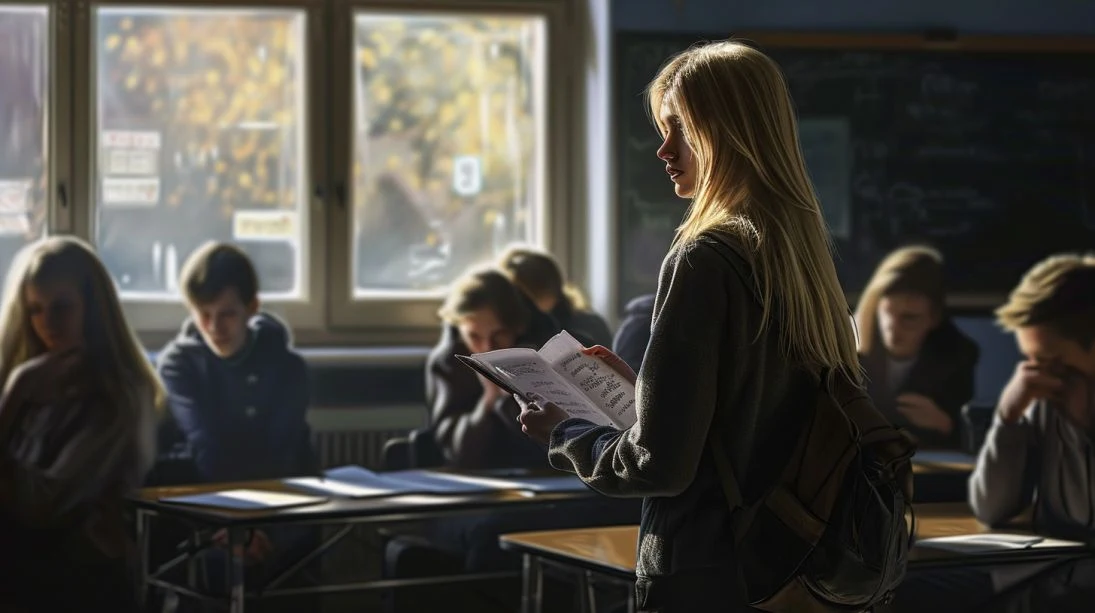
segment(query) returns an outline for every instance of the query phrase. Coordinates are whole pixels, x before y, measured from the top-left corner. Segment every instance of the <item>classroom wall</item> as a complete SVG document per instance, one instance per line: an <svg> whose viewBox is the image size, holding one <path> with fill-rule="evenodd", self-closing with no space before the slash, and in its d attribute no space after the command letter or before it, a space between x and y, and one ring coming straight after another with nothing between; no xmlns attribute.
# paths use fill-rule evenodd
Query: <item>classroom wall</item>
<svg viewBox="0 0 1095 613"><path fill-rule="evenodd" d="M1080 35L1095 33L1095 2L1087 0L921 0L914 2L904 0L612 0L613 26L619 30L694 32L764 30L807 30L872 31L889 30L914 31L932 28L949 28L961 33Z"/></svg>
<svg viewBox="0 0 1095 613"><path fill-rule="evenodd" d="M939 28L957 32L996 35L1095 35L1095 0L1015 0L1004 3L997 0L824 0L636 0L612 0L612 27L616 31L641 31L715 33L732 33L765 30L806 30L852 32L921 31ZM977 373L976 402L994 403L1020 356L1011 335L1005 334L987 317L959 317L957 324L981 346L981 359Z"/></svg>

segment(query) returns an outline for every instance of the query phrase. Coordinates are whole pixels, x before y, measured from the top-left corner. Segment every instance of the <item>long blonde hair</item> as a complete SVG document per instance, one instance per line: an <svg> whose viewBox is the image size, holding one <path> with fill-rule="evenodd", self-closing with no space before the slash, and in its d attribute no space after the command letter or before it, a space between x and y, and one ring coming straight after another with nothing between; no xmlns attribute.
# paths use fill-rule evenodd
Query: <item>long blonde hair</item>
<svg viewBox="0 0 1095 613"><path fill-rule="evenodd" d="M12 371L21 364L46 352L45 345L32 328L26 306L25 289L28 285L67 281L76 283L83 300L84 342L88 365L96 371L97 380L108 396L106 409L117 411L111 422L147 429L154 425L147 422L166 405L164 392L157 375L124 317L114 284L106 269L87 244L73 237L52 237L27 245L17 254L9 271L0 312L0 382L7 388ZM143 449L141 455L148 455L155 450Z"/></svg>
<svg viewBox="0 0 1095 613"><path fill-rule="evenodd" d="M910 293L924 295L941 314L945 306L945 294L943 282L943 259L941 253L928 246L912 245L897 249L886 256L878 266L860 296L855 313L855 320L859 335L859 353L869 356L874 350L878 329L877 316L878 304L884 296L900 293Z"/></svg>
<svg viewBox="0 0 1095 613"><path fill-rule="evenodd" d="M692 150L699 174L696 189L687 217L677 231L674 247L692 242L708 230L722 230L736 235L751 249L758 290L763 302L762 329L778 318L781 346L788 354L809 364L841 371L856 381L862 381L850 312L833 263L831 241L815 191L809 180L799 142L796 116L784 77L776 63L758 50L731 40L695 46L670 59L647 89L649 109L662 135L668 130L661 122L663 106L669 105L679 117L684 137Z"/></svg>

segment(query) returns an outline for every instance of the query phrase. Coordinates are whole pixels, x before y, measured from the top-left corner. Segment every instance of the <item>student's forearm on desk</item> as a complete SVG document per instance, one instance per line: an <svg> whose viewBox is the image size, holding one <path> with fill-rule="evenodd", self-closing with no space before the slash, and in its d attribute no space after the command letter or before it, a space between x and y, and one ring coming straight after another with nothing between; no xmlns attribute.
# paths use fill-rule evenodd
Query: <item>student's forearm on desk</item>
<svg viewBox="0 0 1095 613"><path fill-rule="evenodd" d="M976 467L969 480L969 501L976 517L985 524L996 525L1007 521L1023 511L1032 501L1037 470L1037 459L1031 451L1035 444L1036 428L1025 418L1014 424L1003 423L1000 417L996 415L979 455Z"/></svg>

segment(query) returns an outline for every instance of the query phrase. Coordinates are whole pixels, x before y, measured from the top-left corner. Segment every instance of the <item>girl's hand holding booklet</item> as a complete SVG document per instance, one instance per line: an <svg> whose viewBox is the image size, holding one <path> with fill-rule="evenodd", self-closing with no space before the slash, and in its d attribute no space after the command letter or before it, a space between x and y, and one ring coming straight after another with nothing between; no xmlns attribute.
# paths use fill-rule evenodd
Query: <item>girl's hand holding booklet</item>
<svg viewBox="0 0 1095 613"><path fill-rule="evenodd" d="M504 390L531 402L530 394L535 394L560 407L572 418L581 418L600 425L607 425L622 429L630 428L636 421L634 384L600 359L583 353L584 347L567 332L562 331L537 350L525 348L506 349L457 357L464 363Z"/></svg>

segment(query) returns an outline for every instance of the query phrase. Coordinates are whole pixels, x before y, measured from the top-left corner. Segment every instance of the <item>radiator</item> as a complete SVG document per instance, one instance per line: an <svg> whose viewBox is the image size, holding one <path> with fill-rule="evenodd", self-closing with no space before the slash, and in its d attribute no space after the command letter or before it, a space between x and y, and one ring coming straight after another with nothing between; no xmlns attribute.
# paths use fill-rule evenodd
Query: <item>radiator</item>
<svg viewBox="0 0 1095 613"><path fill-rule="evenodd" d="M339 430L335 431L322 431L313 433L313 444L322 469L351 464L361 466L374 470L382 469L382 454L385 443L390 439L407 436L409 430Z"/></svg>

